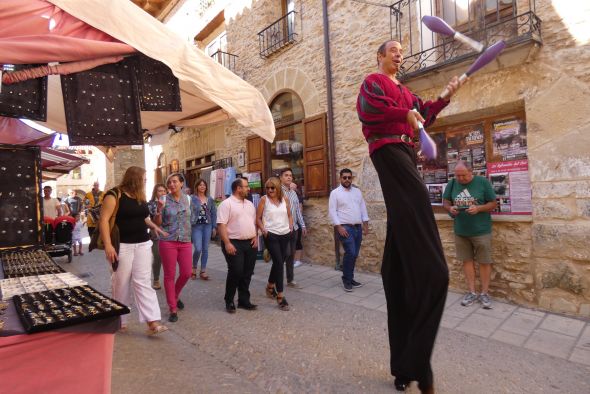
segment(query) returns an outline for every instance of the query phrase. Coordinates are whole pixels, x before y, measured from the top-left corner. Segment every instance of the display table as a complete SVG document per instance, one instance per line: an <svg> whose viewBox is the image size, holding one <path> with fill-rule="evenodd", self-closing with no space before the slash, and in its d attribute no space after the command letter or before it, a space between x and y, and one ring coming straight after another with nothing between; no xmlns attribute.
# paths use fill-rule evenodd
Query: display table
<svg viewBox="0 0 590 394"><path fill-rule="evenodd" d="M111 387L111 374L114 339L114 333L70 332L53 331L28 335L15 335L7 337L0 337L0 358L2 366L0 370L0 391L13 394L52 393L110 393Z"/></svg>
<svg viewBox="0 0 590 394"><path fill-rule="evenodd" d="M13 300L7 300L8 308L0 318L4 321L4 328L0 332L0 392L13 394L54 393L111 393L111 373L114 336L119 327L119 317L111 317L95 321L35 334L27 334L17 314Z"/></svg>

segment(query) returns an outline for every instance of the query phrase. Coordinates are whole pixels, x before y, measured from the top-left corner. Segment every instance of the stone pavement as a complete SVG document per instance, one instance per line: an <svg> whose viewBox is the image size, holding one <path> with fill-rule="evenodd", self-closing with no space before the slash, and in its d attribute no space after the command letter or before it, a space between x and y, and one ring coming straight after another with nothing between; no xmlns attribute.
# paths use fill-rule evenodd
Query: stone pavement
<svg viewBox="0 0 590 394"><path fill-rule="evenodd" d="M212 281L190 281L181 294L187 308L179 313L179 323L166 323L171 330L156 338L146 337L133 309L129 333L116 335L113 365L113 393L298 393L302 392L343 393L393 393L393 380L389 374L385 302L380 275L359 272L355 278L366 284L352 293L343 292L338 272L329 267L305 265L295 269L295 276L302 289L287 289L286 295L292 307L290 312L279 311L274 302L263 295L270 264L258 261L251 286L252 300L260 309L253 312L240 310L233 316L224 311L223 295L226 265L218 247L212 244L208 271ZM460 294L449 293L442 325L432 359L438 393L590 393L590 326L585 321L496 302L493 310L484 310L475 305L466 309L460 305ZM101 250L76 258L72 264L61 263L66 269L85 278L95 288L109 294L109 273ZM167 317L164 293L158 291L164 321ZM413 386L408 392L417 393Z"/></svg>

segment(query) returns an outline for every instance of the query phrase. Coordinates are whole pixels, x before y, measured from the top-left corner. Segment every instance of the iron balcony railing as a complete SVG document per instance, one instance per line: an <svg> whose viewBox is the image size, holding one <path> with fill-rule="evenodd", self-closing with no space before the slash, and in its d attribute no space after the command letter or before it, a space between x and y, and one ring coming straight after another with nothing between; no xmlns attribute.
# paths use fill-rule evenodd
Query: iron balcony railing
<svg viewBox="0 0 590 394"><path fill-rule="evenodd" d="M236 62L238 57L237 55L232 54L218 50L218 51L212 54L211 57L212 58L219 63L230 70L231 71L235 73Z"/></svg>
<svg viewBox="0 0 590 394"><path fill-rule="evenodd" d="M459 41L431 32L421 21L423 15L436 15L443 19L456 30L488 46L503 39L509 47L530 41L541 43L541 21L535 13L535 0L401 0L390 6L390 22L392 39L402 42L405 48L405 57L398 77L404 81L448 65L460 62L478 55L474 50Z"/></svg>
<svg viewBox="0 0 590 394"><path fill-rule="evenodd" d="M291 11L258 33L260 49L260 55L263 57L267 57L278 50L296 42L298 34L296 32L296 11Z"/></svg>

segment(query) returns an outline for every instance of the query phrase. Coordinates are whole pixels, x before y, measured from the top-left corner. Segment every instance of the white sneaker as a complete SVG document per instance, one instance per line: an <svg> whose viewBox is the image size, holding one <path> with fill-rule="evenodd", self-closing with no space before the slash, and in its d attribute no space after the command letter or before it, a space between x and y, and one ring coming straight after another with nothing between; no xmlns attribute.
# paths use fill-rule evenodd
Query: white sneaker
<svg viewBox="0 0 590 394"><path fill-rule="evenodd" d="M296 268L302 265L303 263L300 261L295 261L294 264L294 268Z"/></svg>

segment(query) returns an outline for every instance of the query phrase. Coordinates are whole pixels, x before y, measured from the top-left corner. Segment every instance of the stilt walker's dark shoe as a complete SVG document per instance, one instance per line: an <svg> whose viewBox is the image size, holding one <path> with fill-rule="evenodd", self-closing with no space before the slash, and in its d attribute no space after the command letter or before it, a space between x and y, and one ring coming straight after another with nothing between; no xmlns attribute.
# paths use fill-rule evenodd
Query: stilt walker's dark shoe
<svg viewBox="0 0 590 394"><path fill-rule="evenodd" d="M396 390L401 391L405 391L408 386L409 386L410 382L409 380L401 377L396 377L394 381L394 383Z"/></svg>

